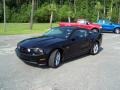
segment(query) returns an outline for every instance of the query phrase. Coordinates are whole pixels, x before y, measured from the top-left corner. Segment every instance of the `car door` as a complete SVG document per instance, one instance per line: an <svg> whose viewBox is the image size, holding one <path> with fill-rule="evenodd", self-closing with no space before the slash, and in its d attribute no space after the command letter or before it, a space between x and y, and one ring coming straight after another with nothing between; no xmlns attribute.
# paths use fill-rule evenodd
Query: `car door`
<svg viewBox="0 0 120 90"><path fill-rule="evenodd" d="M102 25L103 29L106 31L110 31L114 29L114 25L112 25L112 23L106 20L106 22L105 20L103 24Z"/></svg>
<svg viewBox="0 0 120 90"><path fill-rule="evenodd" d="M70 43L69 55L73 55L74 56L79 55L88 51L89 47L89 39L87 38L88 34L88 31L84 30L76 30L72 35L70 38L70 40L69 45Z"/></svg>

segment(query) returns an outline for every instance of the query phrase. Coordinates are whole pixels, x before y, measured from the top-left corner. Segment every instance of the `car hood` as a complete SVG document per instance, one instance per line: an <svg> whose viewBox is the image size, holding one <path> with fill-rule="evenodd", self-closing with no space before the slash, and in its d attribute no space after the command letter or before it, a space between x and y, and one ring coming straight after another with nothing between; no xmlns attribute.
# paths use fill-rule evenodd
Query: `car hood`
<svg viewBox="0 0 120 90"><path fill-rule="evenodd" d="M37 48L35 47L40 48L44 48L48 46L53 45L59 42L65 41L66 40L62 38L52 37L48 36L50 37L46 36L43 36L39 37L31 38L21 41L19 44L20 46L28 48Z"/></svg>

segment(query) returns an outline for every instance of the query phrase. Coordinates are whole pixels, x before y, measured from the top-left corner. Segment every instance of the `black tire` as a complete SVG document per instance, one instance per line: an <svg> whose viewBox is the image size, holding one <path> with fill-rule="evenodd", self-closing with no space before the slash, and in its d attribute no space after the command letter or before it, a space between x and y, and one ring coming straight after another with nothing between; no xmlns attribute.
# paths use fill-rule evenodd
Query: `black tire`
<svg viewBox="0 0 120 90"><path fill-rule="evenodd" d="M95 42L92 47L90 51L91 56L92 55L95 55L99 53L99 47L100 49L99 44L98 42Z"/></svg>
<svg viewBox="0 0 120 90"><path fill-rule="evenodd" d="M99 30L97 29L92 29L93 32L99 32Z"/></svg>
<svg viewBox="0 0 120 90"><path fill-rule="evenodd" d="M120 34L120 28L115 28L114 33L119 34Z"/></svg>
<svg viewBox="0 0 120 90"><path fill-rule="evenodd" d="M59 66L60 66L61 62L61 54L59 50L54 50L50 55L48 63L49 67L55 68Z"/></svg>

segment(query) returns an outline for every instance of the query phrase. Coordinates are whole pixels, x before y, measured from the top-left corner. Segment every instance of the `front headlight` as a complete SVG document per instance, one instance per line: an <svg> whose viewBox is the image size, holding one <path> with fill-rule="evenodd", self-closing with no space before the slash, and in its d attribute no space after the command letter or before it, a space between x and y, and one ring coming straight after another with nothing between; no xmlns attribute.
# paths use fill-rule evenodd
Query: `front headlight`
<svg viewBox="0 0 120 90"><path fill-rule="evenodd" d="M33 53L42 55L43 54L43 50L39 48L32 48Z"/></svg>
<svg viewBox="0 0 120 90"><path fill-rule="evenodd" d="M20 45L18 44L17 43L17 48L20 49Z"/></svg>

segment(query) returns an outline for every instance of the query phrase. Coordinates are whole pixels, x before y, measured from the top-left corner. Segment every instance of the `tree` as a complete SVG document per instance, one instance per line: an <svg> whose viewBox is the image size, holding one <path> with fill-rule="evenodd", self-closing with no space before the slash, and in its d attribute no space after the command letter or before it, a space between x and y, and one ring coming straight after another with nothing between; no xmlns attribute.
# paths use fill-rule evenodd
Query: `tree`
<svg viewBox="0 0 120 90"><path fill-rule="evenodd" d="M117 17L118 18L119 17L119 5L120 5L120 1L119 0L110 0L110 5L109 5L110 6L107 15L110 21L113 18L115 19L115 17ZM114 13L114 10L118 12ZM116 14L118 15L116 16ZM113 10L113 9L115 9Z"/></svg>
<svg viewBox="0 0 120 90"><path fill-rule="evenodd" d="M70 17L73 17L73 13L71 9L70 9L68 5L61 5L63 6L59 9L58 13L58 17L60 21L66 21L70 22Z"/></svg>
<svg viewBox="0 0 120 90"><path fill-rule="evenodd" d="M111 0L110 11L109 21L110 20L111 20L113 7L113 0Z"/></svg>
<svg viewBox="0 0 120 90"><path fill-rule="evenodd" d="M0 1L0 23L2 21L3 17L3 5Z"/></svg>
<svg viewBox="0 0 120 90"><path fill-rule="evenodd" d="M68 20L69 24L71 21L71 16L70 18L71 10L71 4L70 0L68 0L69 10L67 11L68 13Z"/></svg>
<svg viewBox="0 0 120 90"><path fill-rule="evenodd" d="M100 16L100 12L103 7L102 6L100 2L97 2L95 6L95 7L97 11L97 20L99 20Z"/></svg>
<svg viewBox="0 0 120 90"><path fill-rule="evenodd" d="M35 13L36 15L36 11L38 17L34 17L35 18L34 21L37 22L50 22L51 27L52 25L53 20L56 21L62 20L65 21L69 21L69 22L74 19L82 17L83 18L89 19L93 21L96 21L96 15L98 20L100 16L105 17L106 17L112 20L113 21L118 22L119 14L120 0L5 0L6 5L5 6L5 12L6 16L4 14L4 0L0 0L0 22L2 22L5 20L7 22L30 22L30 29L32 29L33 23L33 17ZM26 8L29 4L30 6L30 7L28 11L24 8L21 9L21 8L24 4ZM41 10L43 9L44 9L48 11ZM7 19L4 19L4 15L6 18ZM53 17L57 17L58 18L53 18ZM66 5L67 7L64 6ZM43 13L40 12L42 11ZM24 14L21 13L23 12ZM32 9L31 7L32 5ZM67 14L67 18L66 16ZM102 7L104 8L101 8ZM62 17L59 17L60 16Z"/></svg>
<svg viewBox="0 0 120 90"><path fill-rule="evenodd" d="M3 0L3 4L4 14L4 31L6 31L6 7L5 0Z"/></svg>
<svg viewBox="0 0 120 90"><path fill-rule="evenodd" d="M53 17L54 13L57 9L56 4L54 3L52 4L50 4L49 8L50 14L51 12L50 19L50 28L52 28Z"/></svg>
<svg viewBox="0 0 120 90"><path fill-rule="evenodd" d="M104 0L104 19L106 16L106 2L105 1L107 0Z"/></svg>
<svg viewBox="0 0 120 90"><path fill-rule="evenodd" d="M33 20L34 8L34 0L32 0L32 6L31 11L30 24L30 30L32 30L33 24Z"/></svg>
<svg viewBox="0 0 120 90"><path fill-rule="evenodd" d="M77 11L76 8L76 0L74 0L74 11L75 15Z"/></svg>
<svg viewBox="0 0 120 90"><path fill-rule="evenodd" d="M120 6L119 8L119 14L118 19L118 23L120 23Z"/></svg>

